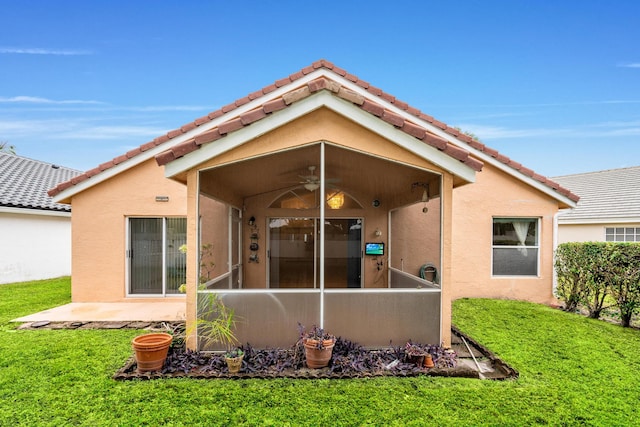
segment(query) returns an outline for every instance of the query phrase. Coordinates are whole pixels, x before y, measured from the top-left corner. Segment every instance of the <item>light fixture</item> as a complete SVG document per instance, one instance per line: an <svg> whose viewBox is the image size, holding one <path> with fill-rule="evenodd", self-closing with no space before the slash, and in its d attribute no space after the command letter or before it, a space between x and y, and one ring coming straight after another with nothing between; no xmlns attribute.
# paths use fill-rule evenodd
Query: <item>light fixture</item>
<svg viewBox="0 0 640 427"><path fill-rule="evenodd" d="M308 190L309 191L313 191L317 190L320 186L319 183L315 182L309 182L304 184L304 188Z"/></svg>
<svg viewBox="0 0 640 427"><path fill-rule="evenodd" d="M344 202L344 193L340 192L337 192L331 196L327 199L327 203L331 209L339 209L343 206Z"/></svg>
<svg viewBox="0 0 640 427"><path fill-rule="evenodd" d="M422 196L420 201L424 203L424 208L423 206L422 212L426 214L428 211L427 203L429 200L429 194L428 192L429 186L428 182L416 182L412 184L412 191L417 187L423 187L423 191Z"/></svg>

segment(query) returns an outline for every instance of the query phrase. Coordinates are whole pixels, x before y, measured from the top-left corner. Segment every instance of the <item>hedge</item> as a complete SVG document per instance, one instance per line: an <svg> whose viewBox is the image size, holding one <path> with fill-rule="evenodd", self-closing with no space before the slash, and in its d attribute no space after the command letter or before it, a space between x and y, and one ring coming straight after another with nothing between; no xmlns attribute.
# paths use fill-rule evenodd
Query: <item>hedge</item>
<svg viewBox="0 0 640 427"><path fill-rule="evenodd" d="M590 317L599 318L603 310L613 306L618 309L622 325L626 327L630 325L632 316L640 311L640 243L602 242L581 242L579 243L564 243L558 246L556 252L555 265L558 281L557 285L556 296L565 302L565 310L572 311L582 308L588 310Z"/></svg>

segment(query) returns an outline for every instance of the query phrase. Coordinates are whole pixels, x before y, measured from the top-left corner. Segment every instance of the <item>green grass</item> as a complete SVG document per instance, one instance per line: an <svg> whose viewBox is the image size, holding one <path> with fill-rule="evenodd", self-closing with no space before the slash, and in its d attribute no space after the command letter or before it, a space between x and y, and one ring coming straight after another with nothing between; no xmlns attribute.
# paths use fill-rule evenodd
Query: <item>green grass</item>
<svg viewBox="0 0 640 427"><path fill-rule="evenodd" d="M8 320L69 301L69 279L0 286L0 425L56 426L75 425L99 426L162 425L480 425L640 425L640 332L523 302L474 299L457 301L454 305L454 324L491 349L520 372L519 380L500 382L453 378L384 378L349 380L199 380L185 379L117 382L110 377L131 355L130 341L137 331L105 330L68 330L18 331Z"/></svg>

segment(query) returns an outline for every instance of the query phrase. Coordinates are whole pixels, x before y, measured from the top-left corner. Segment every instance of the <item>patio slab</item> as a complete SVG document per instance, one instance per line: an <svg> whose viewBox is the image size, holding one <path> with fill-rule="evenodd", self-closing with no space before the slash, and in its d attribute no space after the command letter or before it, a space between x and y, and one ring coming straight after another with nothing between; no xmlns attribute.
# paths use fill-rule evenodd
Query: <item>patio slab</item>
<svg viewBox="0 0 640 427"><path fill-rule="evenodd" d="M169 322L184 321L186 317L186 307L184 302L171 302L150 304L143 302L125 302L123 303L71 303L15 319L11 322L27 323L46 322L56 323L65 322L78 322L82 323L91 322Z"/></svg>

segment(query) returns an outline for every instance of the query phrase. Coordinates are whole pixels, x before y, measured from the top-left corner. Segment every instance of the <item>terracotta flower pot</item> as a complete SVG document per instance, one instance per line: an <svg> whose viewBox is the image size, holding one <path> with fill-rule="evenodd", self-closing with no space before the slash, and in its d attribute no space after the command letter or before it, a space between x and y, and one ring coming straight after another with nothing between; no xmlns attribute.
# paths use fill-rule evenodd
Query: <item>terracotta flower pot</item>
<svg viewBox="0 0 640 427"><path fill-rule="evenodd" d="M306 363L309 368L314 369L322 368L328 366L330 360L331 360L333 348L335 344L335 340L323 340L323 348L319 349L317 340L306 340L303 342L305 349Z"/></svg>
<svg viewBox="0 0 640 427"><path fill-rule="evenodd" d="M137 372L141 373L161 370L164 364L173 336L167 333L150 333L135 337L132 342L137 364Z"/></svg>
<svg viewBox="0 0 640 427"><path fill-rule="evenodd" d="M435 365L432 357L431 354L427 354L424 359L424 367L427 368L433 368Z"/></svg>
<svg viewBox="0 0 640 427"><path fill-rule="evenodd" d="M229 371L229 373L237 373L239 372L241 368L244 355L239 356L231 358L232 357L226 357L225 360L227 364Z"/></svg>

